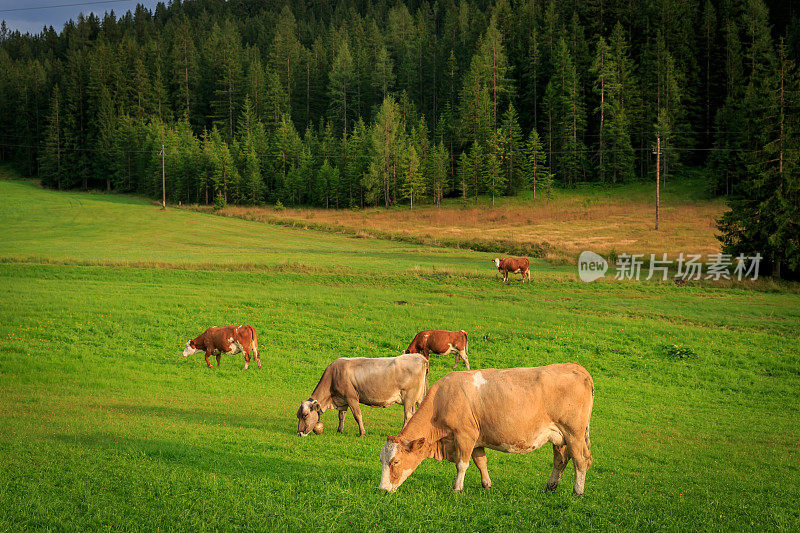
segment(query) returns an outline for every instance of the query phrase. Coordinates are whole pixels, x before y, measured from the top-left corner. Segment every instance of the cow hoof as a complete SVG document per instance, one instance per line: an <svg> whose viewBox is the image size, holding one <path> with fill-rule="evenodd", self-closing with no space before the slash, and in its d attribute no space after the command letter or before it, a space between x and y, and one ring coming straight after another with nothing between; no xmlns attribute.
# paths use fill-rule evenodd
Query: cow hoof
<svg viewBox="0 0 800 533"><path fill-rule="evenodd" d="M491 482L486 483L482 482L482 485L484 489L491 489L492 485Z"/></svg>
<svg viewBox="0 0 800 533"><path fill-rule="evenodd" d="M555 484L547 483L545 489L546 492L553 491L555 491L557 487L557 484Z"/></svg>
<svg viewBox="0 0 800 533"><path fill-rule="evenodd" d="M584 493L582 492L579 493L574 490L573 491L573 496L582 497L584 496Z"/></svg>

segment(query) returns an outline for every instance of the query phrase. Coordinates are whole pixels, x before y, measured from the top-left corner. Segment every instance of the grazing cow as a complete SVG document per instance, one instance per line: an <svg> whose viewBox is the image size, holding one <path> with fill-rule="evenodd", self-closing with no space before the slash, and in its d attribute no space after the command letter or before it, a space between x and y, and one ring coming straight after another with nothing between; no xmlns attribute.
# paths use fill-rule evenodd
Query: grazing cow
<svg viewBox="0 0 800 533"><path fill-rule="evenodd" d="M503 282L507 282L509 273L518 273L522 274L522 280L524 284L526 276L530 283L530 266L528 258L496 258L492 260L496 267L503 275Z"/></svg>
<svg viewBox="0 0 800 533"><path fill-rule="evenodd" d="M464 330L456 331L430 330L419 332L414 338L406 350L403 351L404 354L413 353L422 354L427 360L430 353L444 355L455 354L454 371L457 367L459 359L463 360L468 371L470 367L467 350L467 334Z"/></svg>
<svg viewBox="0 0 800 533"><path fill-rule="evenodd" d="M260 369L261 365L256 333L253 327L249 325L243 325L236 327L232 326L220 327L210 327L202 334L194 339L188 340L182 355L186 357L203 350L208 368L212 366L208 358L212 355L216 355L217 366L219 367L222 353L233 355L242 351L245 358L245 370L249 368L250 354L252 353Z"/></svg>
<svg viewBox="0 0 800 533"><path fill-rule="evenodd" d="M569 363L530 368L492 369L452 372L433 384L419 409L398 436L389 436L380 454L382 469L380 489L394 492L425 458L452 461L458 468L452 490L463 491L464 476L471 456L480 472L483 488L491 488L484 448L515 453L527 453L551 441L554 455L553 469L545 490L552 490L556 488L569 459L573 460L576 473L573 491L575 495L583 495L586 473L592 462L590 449L589 428L594 392L593 380L588 372L579 364Z"/></svg>
<svg viewBox="0 0 800 533"><path fill-rule="evenodd" d="M365 432L359 404L377 407L385 407L402 402L404 409L404 426L411 417L415 406L422 402L427 386L428 360L419 354L409 354L395 357L371 358L339 358L332 362L326 369L308 400L302 402L297 412L298 424L298 436L307 436L316 426L321 416L326 410L334 408L338 410L339 425L337 432L342 433L347 410L349 407L359 426L359 436L364 436Z"/></svg>

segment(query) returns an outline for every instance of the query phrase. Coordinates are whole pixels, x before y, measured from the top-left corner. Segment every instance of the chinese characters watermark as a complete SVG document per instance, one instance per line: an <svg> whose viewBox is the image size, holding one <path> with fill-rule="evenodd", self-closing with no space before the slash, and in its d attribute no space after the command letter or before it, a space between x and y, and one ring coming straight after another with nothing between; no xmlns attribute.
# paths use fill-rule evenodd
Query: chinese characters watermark
<svg viewBox="0 0 800 533"><path fill-rule="evenodd" d="M739 255L735 257L731 254L718 253L708 254L704 262L701 254L685 254L681 252L676 259L670 259L667 254L649 254L649 260L645 262L645 254L620 254L616 257L614 280L658 280L665 281L671 278L677 281L708 280L757 280L759 276L759 268L762 257L758 252L753 256ZM580 254L578 262L578 271L580 279L585 282L591 282L603 277L609 268L608 262L600 255L590 251L585 251Z"/></svg>

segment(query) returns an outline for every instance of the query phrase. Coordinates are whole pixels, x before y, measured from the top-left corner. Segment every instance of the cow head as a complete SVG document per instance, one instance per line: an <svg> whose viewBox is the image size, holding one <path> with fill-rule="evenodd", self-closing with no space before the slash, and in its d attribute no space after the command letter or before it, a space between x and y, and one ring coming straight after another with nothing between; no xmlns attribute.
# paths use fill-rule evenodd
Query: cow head
<svg viewBox="0 0 800 533"><path fill-rule="evenodd" d="M192 355L198 351L195 346L195 344L193 340L188 340L183 351L183 356L185 357L189 357L187 356Z"/></svg>
<svg viewBox="0 0 800 533"><path fill-rule="evenodd" d="M494 258L492 261L497 269L500 265L500 259L498 258Z"/></svg>
<svg viewBox="0 0 800 533"><path fill-rule="evenodd" d="M297 435L302 437L309 435L315 427L319 421L322 413L322 408L316 400L311 399L301 402L301 403L296 415L298 419L298 428Z"/></svg>
<svg viewBox="0 0 800 533"><path fill-rule="evenodd" d="M423 452L425 442L424 438L408 441L392 435L387 437L387 441L380 453L380 458L382 466L380 489L387 492L394 492L419 465L426 456Z"/></svg>

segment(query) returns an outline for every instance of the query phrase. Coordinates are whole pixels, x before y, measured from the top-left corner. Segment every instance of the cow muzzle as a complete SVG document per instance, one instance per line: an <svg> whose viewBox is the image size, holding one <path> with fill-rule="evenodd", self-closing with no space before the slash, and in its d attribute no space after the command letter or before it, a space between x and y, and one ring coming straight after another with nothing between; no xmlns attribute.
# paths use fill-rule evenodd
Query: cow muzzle
<svg viewBox="0 0 800 533"><path fill-rule="evenodd" d="M395 485L391 483L390 479L390 475L388 467L382 468L381 478L379 486L379 489L384 492L392 493L396 491L399 485Z"/></svg>

